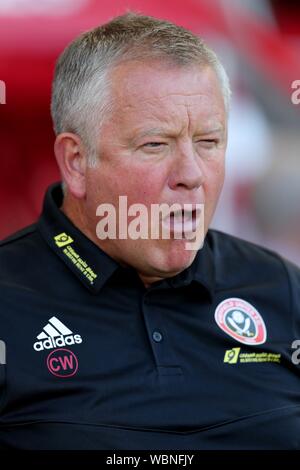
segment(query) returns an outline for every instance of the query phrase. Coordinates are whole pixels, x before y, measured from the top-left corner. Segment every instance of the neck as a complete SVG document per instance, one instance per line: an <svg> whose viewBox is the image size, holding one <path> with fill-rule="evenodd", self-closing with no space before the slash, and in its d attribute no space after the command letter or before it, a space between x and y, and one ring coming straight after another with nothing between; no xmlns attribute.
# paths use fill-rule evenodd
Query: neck
<svg viewBox="0 0 300 470"><path fill-rule="evenodd" d="M98 240L95 233L90 229L90 225L83 207L81 201L73 198L68 194L64 198L62 205L60 209L77 228L85 235L97 245L99 245Z"/></svg>
<svg viewBox="0 0 300 470"><path fill-rule="evenodd" d="M100 242L96 235L95 227L94 227L92 222L86 217L86 212L81 201L74 198L68 194L66 194L61 207L60 210L64 213L77 229L78 229L88 238L100 248L113 259L118 262L122 266L128 266L128 263L126 263L113 252L109 249L107 245L103 247L100 244ZM163 279L164 277L155 276L147 275L143 273L137 271L137 273L146 288L149 288L153 283ZM172 276L178 273L173 273L169 275Z"/></svg>

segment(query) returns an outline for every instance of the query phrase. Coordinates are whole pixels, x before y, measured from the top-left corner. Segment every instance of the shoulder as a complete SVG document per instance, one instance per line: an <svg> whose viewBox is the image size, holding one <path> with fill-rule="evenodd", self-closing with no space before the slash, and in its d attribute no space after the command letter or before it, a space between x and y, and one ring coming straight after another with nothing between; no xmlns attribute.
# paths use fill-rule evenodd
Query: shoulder
<svg viewBox="0 0 300 470"><path fill-rule="evenodd" d="M14 254L12 253L23 251L24 249L26 250L34 238L39 237L37 230L36 223L26 227L0 241L0 257L4 257L9 254Z"/></svg>
<svg viewBox="0 0 300 470"><path fill-rule="evenodd" d="M36 224L32 224L16 232L1 240L0 241L0 249L2 253L2 248L7 246L13 243L16 243L25 238L29 236L36 231Z"/></svg>
<svg viewBox="0 0 300 470"><path fill-rule="evenodd" d="M246 260L258 262L268 262L277 264L279 256L277 253L267 248L257 244L224 232L214 229L210 229L208 233L208 242L212 248L215 255L218 259L226 259L228 258L246 261Z"/></svg>
<svg viewBox="0 0 300 470"><path fill-rule="evenodd" d="M212 250L216 269L216 273L221 283L230 280L245 282L252 280L255 282L268 282L277 280L277 282L283 281L285 283L296 283L300 286L300 268L274 251L267 248L226 233L211 228L208 233L208 243Z"/></svg>
<svg viewBox="0 0 300 470"><path fill-rule="evenodd" d="M42 254L45 250L46 246L42 239L35 223L19 231L0 241L0 283L5 283L10 282L11 279L15 279L33 270L38 263L42 262Z"/></svg>

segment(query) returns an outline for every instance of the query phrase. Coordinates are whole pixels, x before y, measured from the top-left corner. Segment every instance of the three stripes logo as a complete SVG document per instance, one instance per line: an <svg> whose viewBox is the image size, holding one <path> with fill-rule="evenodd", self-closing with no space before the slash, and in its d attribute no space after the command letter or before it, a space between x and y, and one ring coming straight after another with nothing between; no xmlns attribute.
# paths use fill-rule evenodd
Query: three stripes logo
<svg viewBox="0 0 300 470"><path fill-rule="evenodd" d="M37 340L39 340L34 343L33 347L36 351L40 351L52 349L58 347L62 347L67 345L71 345L78 344L82 343L82 339L79 334L75 334L67 327L57 318L54 316L49 319L47 324L43 327L43 331L37 336Z"/></svg>

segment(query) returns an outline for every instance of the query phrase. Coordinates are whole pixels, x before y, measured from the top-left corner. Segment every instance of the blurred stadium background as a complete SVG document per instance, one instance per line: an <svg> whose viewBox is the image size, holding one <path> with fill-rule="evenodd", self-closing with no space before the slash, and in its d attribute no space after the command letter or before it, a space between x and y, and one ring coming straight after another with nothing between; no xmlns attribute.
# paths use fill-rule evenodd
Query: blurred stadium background
<svg viewBox="0 0 300 470"><path fill-rule="evenodd" d="M0 239L34 221L40 212L43 194L48 184L60 179L53 153L54 136L49 109L51 82L56 58L68 42L80 33L129 10L167 19L190 29L204 38L217 51L225 66L231 79L233 94L229 125L229 144L227 154L227 179L212 226L276 250L300 265L300 157L299 152L300 104L292 104L292 83L300 78L300 0L55 0L0 0L0 78L6 85L5 104L0 104L0 150L1 160L0 183Z"/></svg>

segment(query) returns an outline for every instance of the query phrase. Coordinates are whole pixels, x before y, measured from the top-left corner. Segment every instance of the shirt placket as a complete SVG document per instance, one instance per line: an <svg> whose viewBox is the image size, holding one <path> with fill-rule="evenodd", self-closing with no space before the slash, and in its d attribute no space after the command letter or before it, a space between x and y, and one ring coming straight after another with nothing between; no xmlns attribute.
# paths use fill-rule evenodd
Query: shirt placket
<svg viewBox="0 0 300 470"><path fill-rule="evenodd" d="M166 291L158 286L157 287L148 289L143 295L141 301L141 308L149 341L153 355L157 372L159 376L178 377L183 375L182 368L173 348L167 330L169 327L164 317L164 311L158 297ZM171 295L170 291L167 295Z"/></svg>

